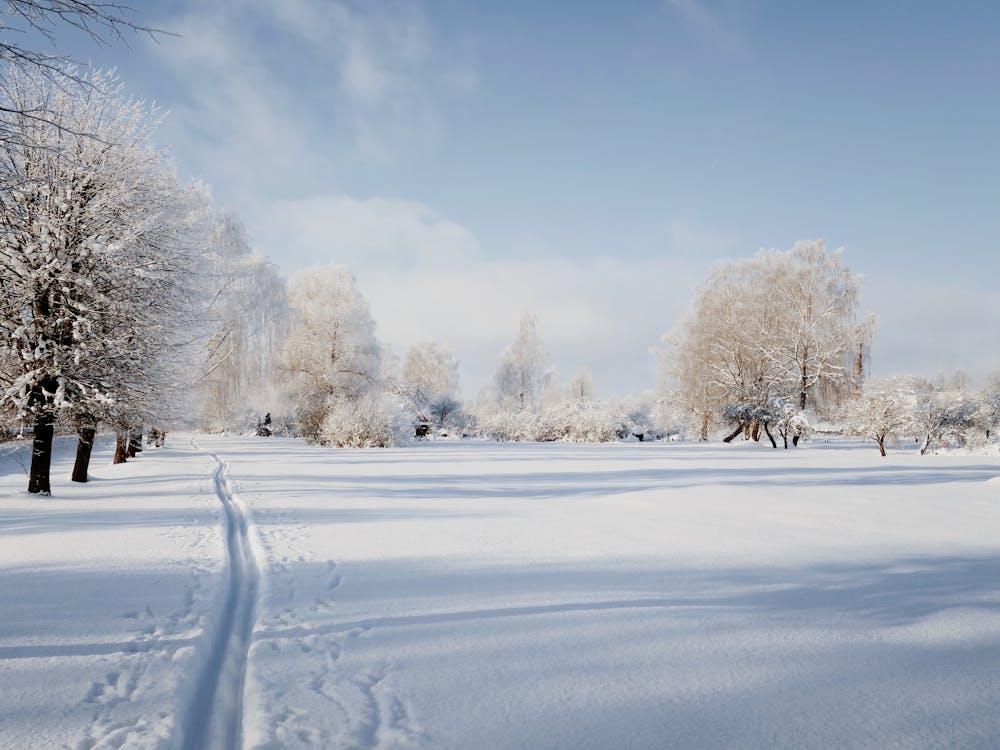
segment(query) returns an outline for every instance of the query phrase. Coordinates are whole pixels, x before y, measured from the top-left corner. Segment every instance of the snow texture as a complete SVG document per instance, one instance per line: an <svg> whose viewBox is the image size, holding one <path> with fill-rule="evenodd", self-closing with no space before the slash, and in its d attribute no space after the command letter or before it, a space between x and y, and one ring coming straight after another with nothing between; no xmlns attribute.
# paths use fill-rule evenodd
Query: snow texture
<svg viewBox="0 0 1000 750"><path fill-rule="evenodd" d="M335 450L291 440L170 435L167 447L110 467L110 445L96 450L92 484L55 483L51 499L26 495L16 453L0 460L0 601L0 748L473 748L739 747L744 748L994 748L1000 744L1000 555L995 534L1000 518L1000 467L994 457L893 452L883 460L868 442L812 444L795 451L680 443L590 445L441 442L377 451ZM56 462L53 477L68 476L68 453Z"/></svg>

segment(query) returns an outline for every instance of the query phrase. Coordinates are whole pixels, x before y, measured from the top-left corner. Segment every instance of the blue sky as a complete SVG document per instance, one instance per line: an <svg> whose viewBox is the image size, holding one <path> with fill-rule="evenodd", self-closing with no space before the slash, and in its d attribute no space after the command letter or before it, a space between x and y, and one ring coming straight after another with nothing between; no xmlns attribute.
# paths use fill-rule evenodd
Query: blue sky
<svg viewBox="0 0 1000 750"><path fill-rule="evenodd" d="M1000 87L1000 5L993 3L848 2L827 3L660 0L613 3L373 2L217 0L143 3L142 20L182 36L98 48L81 38L62 35L58 43L81 60L116 66L130 89L171 111L161 133L183 174L210 183L217 202L239 212L261 250L290 275L317 264L346 263L355 271L385 339L402 356L408 345L427 338L449 343L462 363L464 392L473 396L510 340L522 309L531 308L561 376L589 366L601 394L636 392L655 384L656 362L649 349L684 313L691 293L714 261L818 237L845 250L845 263L866 276L865 306L881 320L873 356L876 374L910 371L928 375L962 366L976 376L1000 367L1000 252Z"/></svg>

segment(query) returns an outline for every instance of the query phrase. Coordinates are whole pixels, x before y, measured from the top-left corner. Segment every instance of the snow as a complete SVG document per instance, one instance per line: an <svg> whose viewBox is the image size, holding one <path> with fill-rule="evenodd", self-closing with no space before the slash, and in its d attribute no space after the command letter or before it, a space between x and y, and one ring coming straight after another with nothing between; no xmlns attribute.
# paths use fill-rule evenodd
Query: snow
<svg viewBox="0 0 1000 750"><path fill-rule="evenodd" d="M1000 743L1000 541L1000 466L995 457L893 451L883 460L872 442L813 443L795 450L677 443L589 445L440 442L386 450L333 450L293 440L170 435L165 449L149 449L125 466L110 466L110 445L96 449L90 485L70 485L68 454L55 469L53 498L28 496L17 460L0 458L0 705L0 747L495 748L828 747L997 747Z"/></svg>

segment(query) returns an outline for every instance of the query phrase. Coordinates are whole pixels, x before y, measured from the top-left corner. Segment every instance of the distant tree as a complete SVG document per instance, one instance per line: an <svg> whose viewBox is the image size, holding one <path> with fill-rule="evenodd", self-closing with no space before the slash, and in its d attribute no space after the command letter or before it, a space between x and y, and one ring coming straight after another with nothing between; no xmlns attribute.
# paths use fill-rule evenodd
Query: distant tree
<svg viewBox="0 0 1000 750"><path fill-rule="evenodd" d="M427 341L419 343L410 348L404 360L401 378L404 392L408 395L418 416L422 419L430 418L433 407L438 404L440 415L442 407L447 414L455 410L448 408L448 404L458 404L459 386L458 364L451 351L441 344Z"/></svg>
<svg viewBox="0 0 1000 750"><path fill-rule="evenodd" d="M438 429L444 429L451 425L459 428L465 421L461 402L450 396L443 396L432 401L429 407L429 414L434 426Z"/></svg>
<svg viewBox="0 0 1000 750"><path fill-rule="evenodd" d="M914 428L914 415L917 403L916 387L912 377L897 377L881 380L867 380L857 397L846 403L842 410L841 427L845 433L869 438L876 442L882 456L886 456L885 445L886 441Z"/></svg>
<svg viewBox="0 0 1000 750"><path fill-rule="evenodd" d="M570 380L566 387L567 395L570 399L584 401L592 401L594 398L594 393L593 380L589 370L583 369L575 374Z"/></svg>
<svg viewBox="0 0 1000 750"><path fill-rule="evenodd" d="M836 403L850 393L854 381L852 363L859 337L870 332L855 321L861 279L842 266L839 252L827 253L822 242L799 243L791 251L762 251L753 258L727 261L713 268L706 283L696 291L689 315L664 339L668 346L663 358L664 385L662 391L688 414L701 439L707 439L711 425L722 415L738 424L750 414L758 415L745 425L745 433L756 440L776 397L798 404L798 410L816 406L815 393L820 392Z"/></svg>
<svg viewBox="0 0 1000 750"><path fill-rule="evenodd" d="M201 426L207 430L250 429L257 414L273 406L278 396L275 385L277 359L290 322L285 280L268 260L253 250L242 222L234 214L223 212L208 216L207 246L201 276L204 292L209 302L207 306L208 334L203 346L202 373L199 386Z"/></svg>
<svg viewBox="0 0 1000 750"><path fill-rule="evenodd" d="M978 418L987 439L1000 428L1000 371L987 377L977 393L980 406Z"/></svg>
<svg viewBox="0 0 1000 750"><path fill-rule="evenodd" d="M952 444L964 446L985 441L989 433L988 421L983 419L983 402L980 395L964 389L967 381L963 373L958 377L949 381L940 378L936 386L926 382L918 384L914 415L914 429L922 439L919 451L924 456L932 447Z"/></svg>
<svg viewBox="0 0 1000 750"><path fill-rule="evenodd" d="M526 311L521 318L517 335L511 346L501 354L500 362L494 376L494 384L500 408L522 412L536 409L539 404L541 387L546 368L547 357L537 331L536 317Z"/></svg>
<svg viewBox="0 0 1000 750"><path fill-rule="evenodd" d="M809 401L809 396L818 383L825 383L844 397L850 390L852 361L854 355L857 311L861 288L861 277L843 266L841 261L842 251L827 252L822 241L797 243L789 253L772 252L759 257L761 261L772 266L770 274L775 295L781 311L772 339L766 346L769 354L797 388L798 409L805 410Z"/></svg>
<svg viewBox="0 0 1000 750"><path fill-rule="evenodd" d="M375 325L366 302L357 287L354 277L343 266L309 270L291 280L288 291L293 318L283 351L281 367L288 382L295 406L299 430L308 439L319 442L334 426L327 417L336 406L335 414L343 417L349 412L339 407L375 392L382 393L381 370L382 352L375 335Z"/></svg>

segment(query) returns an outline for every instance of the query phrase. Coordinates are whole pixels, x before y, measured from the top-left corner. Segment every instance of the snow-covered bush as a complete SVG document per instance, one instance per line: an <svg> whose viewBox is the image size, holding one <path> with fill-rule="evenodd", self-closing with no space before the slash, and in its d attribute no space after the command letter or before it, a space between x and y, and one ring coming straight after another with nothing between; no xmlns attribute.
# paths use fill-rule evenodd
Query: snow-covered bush
<svg viewBox="0 0 1000 750"><path fill-rule="evenodd" d="M479 429L482 434L497 440L550 442L557 441L598 443L611 442L619 437L623 428L622 416L606 403L577 400L561 402L542 410L521 412L501 410L480 419Z"/></svg>
<svg viewBox="0 0 1000 750"><path fill-rule="evenodd" d="M806 412L798 408L789 400L785 398L776 398L771 401L770 410L776 430L783 440L784 446L787 450L789 438L791 438L793 446L797 446L800 439L807 436L811 431L810 419Z"/></svg>
<svg viewBox="0 0 1000 750"><path fill-rule="evenodd" d="M502 409L490 414L479 417L478 426L481 434L494 440L507 441L531 441L538 440L540 434L538 413L531 411L520 412L512 410Z"/></svg>
<svg viewBox="0 0 1000 750"><path fill-rule="evenodd" d="M391 447L404 444L412 435L413 415L401 406L396 397L367 394L358 398L336 397L331 399L319 432L319 443L339 447Z"/></svg>

